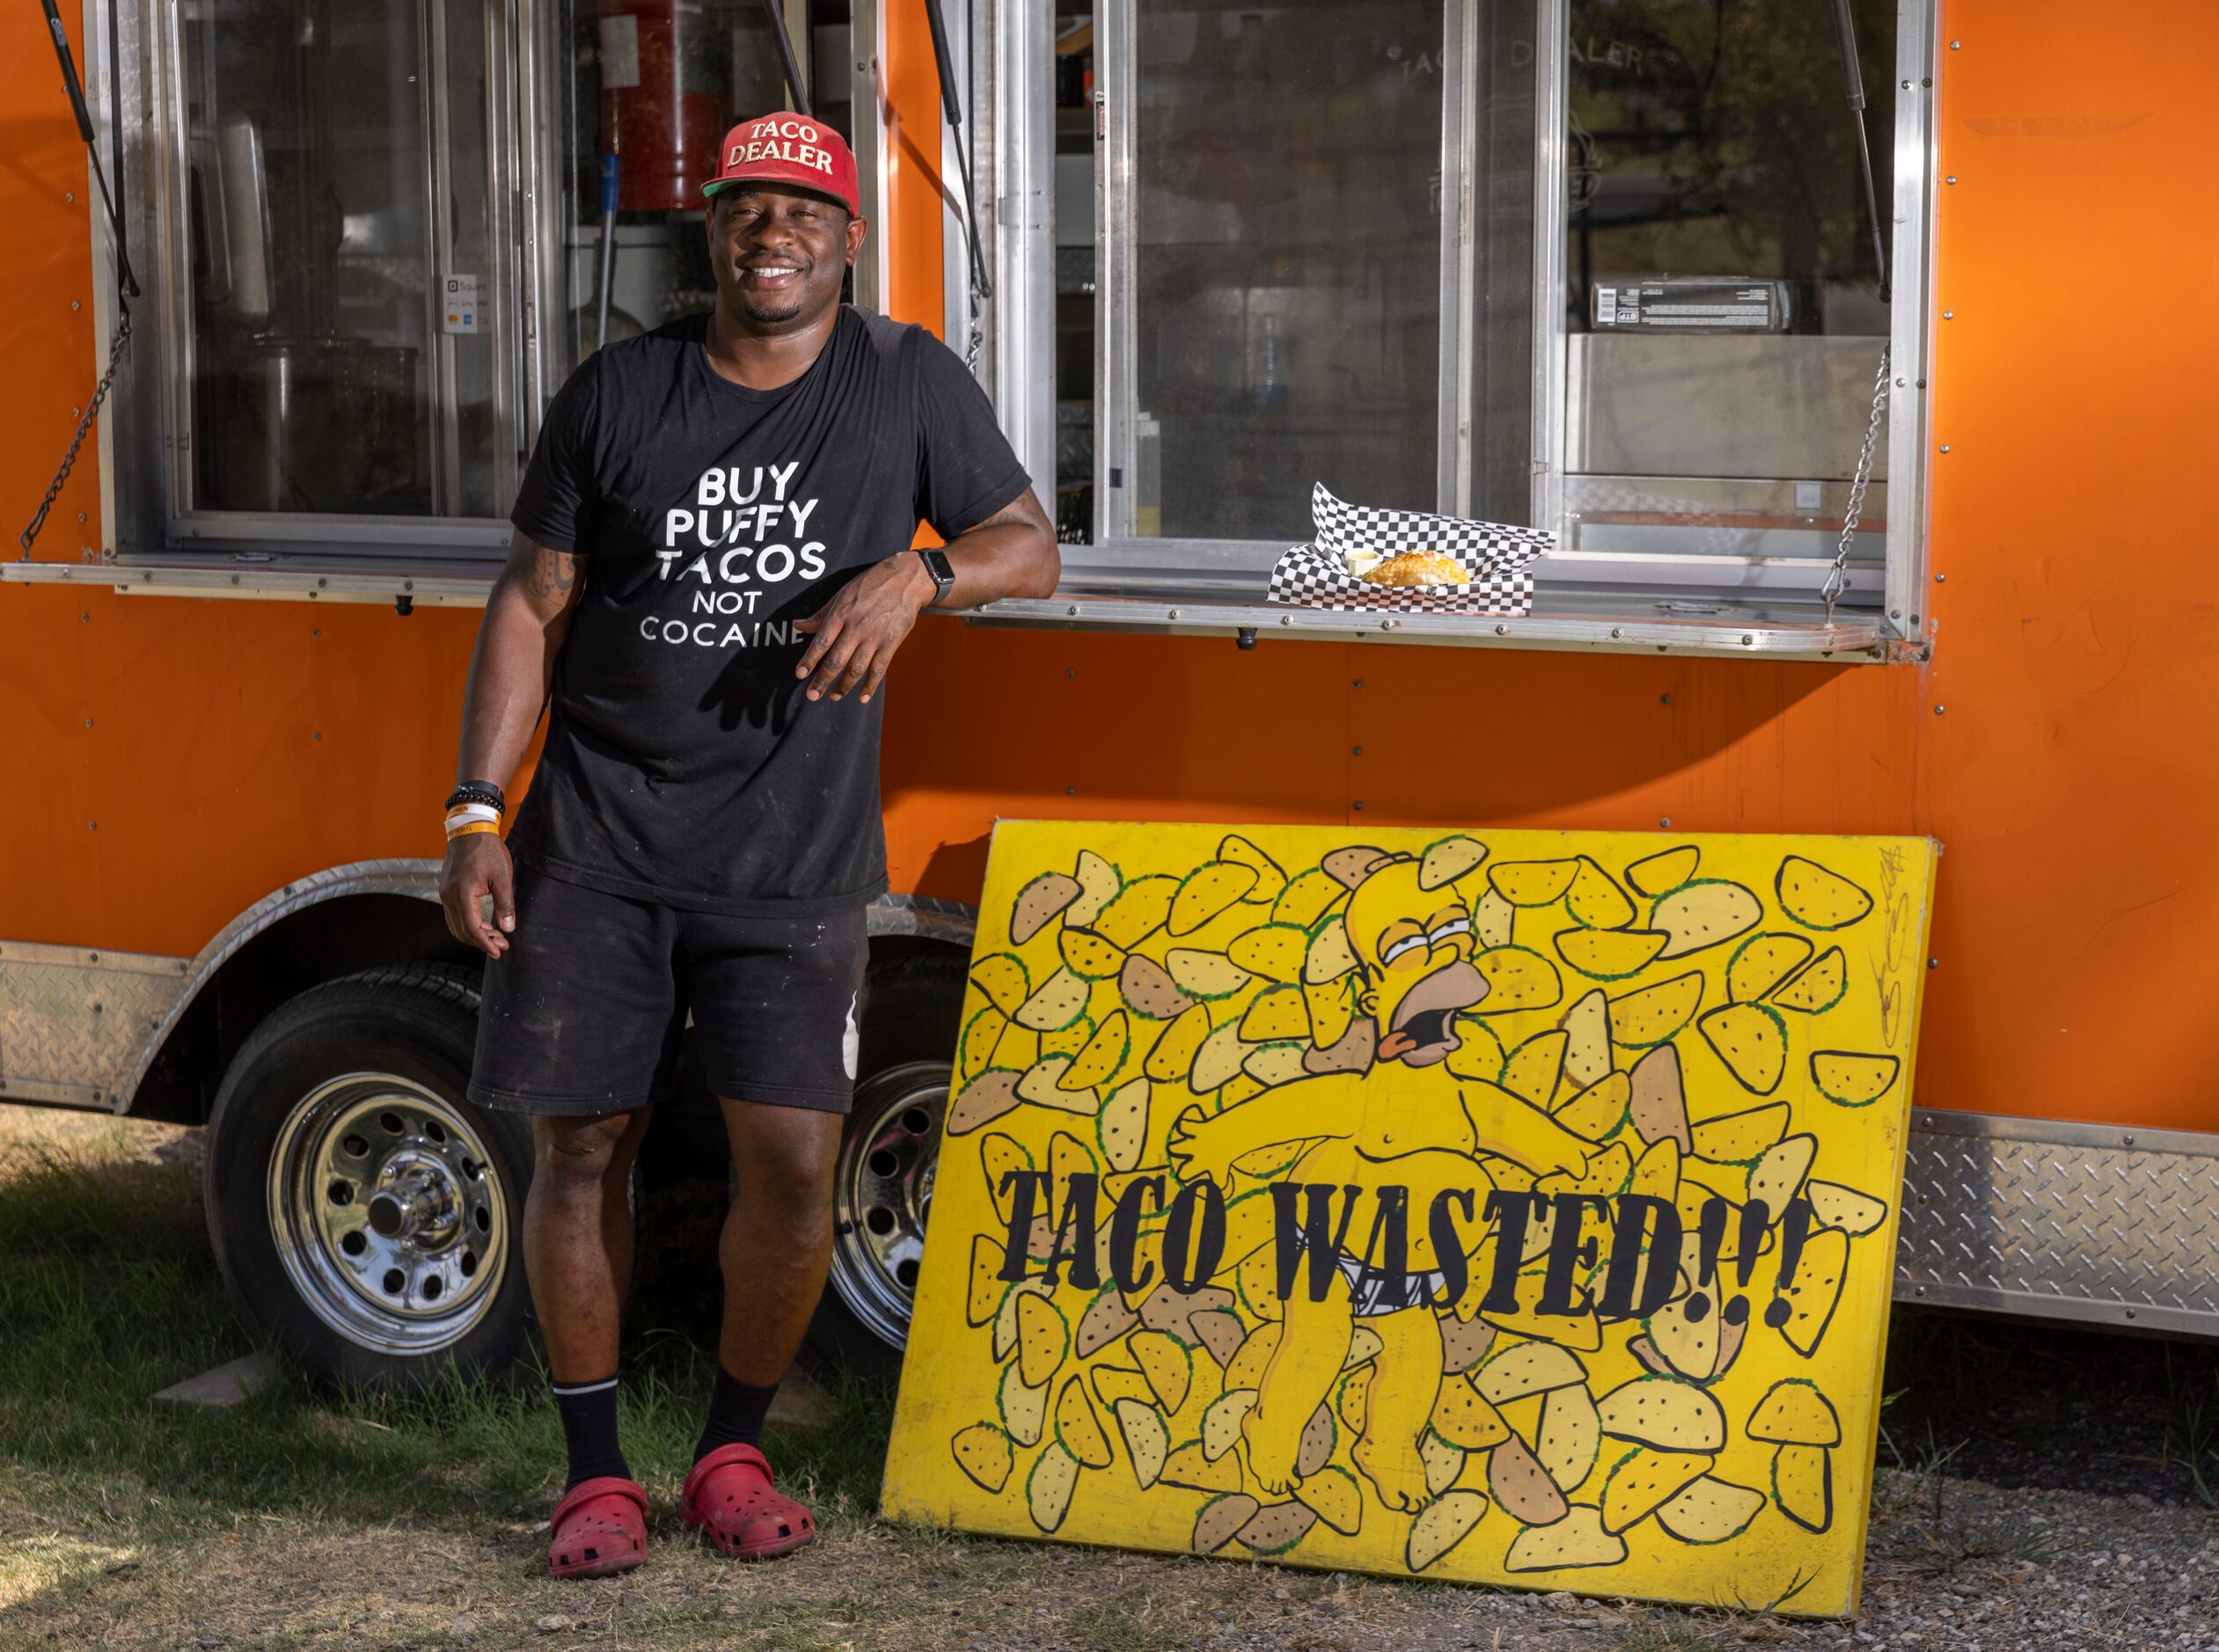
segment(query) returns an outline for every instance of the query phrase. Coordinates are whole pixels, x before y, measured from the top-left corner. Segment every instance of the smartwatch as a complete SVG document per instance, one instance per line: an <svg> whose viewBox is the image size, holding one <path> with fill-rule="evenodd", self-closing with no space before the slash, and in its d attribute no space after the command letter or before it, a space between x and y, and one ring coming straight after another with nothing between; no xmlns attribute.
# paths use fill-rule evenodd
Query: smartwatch
<svg viewBox="0 0 2219 1652"><path fill-rule="evenodd" d="M940 549L934 547L917 547L917 552L923 560L936 587L935 595L926 606L932 607L937 606L947 598L953 589L956 582L956 574L949 560Z"/></svg>

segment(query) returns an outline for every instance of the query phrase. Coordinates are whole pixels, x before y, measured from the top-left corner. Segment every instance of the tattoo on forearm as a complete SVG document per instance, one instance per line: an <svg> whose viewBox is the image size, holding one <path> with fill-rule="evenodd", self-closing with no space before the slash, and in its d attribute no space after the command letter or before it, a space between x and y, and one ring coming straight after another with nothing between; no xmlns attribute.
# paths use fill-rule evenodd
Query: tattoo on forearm
<svg viewBox="0 0 2219 1652"><path fill-rule="evenodd" d="M1044 522L1043 514L1035 503L1032 491L1029 488L1007 506L978 525L983 528L1022 523L1036 525Z"/></svg>
<svg viewBox="0 0 2219 1652"><path fill-rule="evenodd" d="M568 596L575 585L576 578L576 557L539 547L525 572L526 588L533 597L540 600Z"/></svg>

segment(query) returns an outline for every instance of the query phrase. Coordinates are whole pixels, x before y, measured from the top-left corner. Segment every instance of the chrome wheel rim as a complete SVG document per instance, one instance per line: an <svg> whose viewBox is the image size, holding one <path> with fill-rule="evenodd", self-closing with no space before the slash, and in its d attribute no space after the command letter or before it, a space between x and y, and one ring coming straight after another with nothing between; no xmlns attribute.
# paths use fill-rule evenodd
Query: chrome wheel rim
<svg viewBox="0 0 2219 1652"><path fill-rule="evenodd" d="M497 1295L509 1240L509 1203L501 1173L477 1129L447 1098L412 1080L389 1074L355 1073L334 1078L305 1096L287 1118L271 1156L265 1196L277 1255L297 1293L323 1324L360 1347L383 1354L420 1356L450 1347L485 1319Z"/></svg>
<svg viewBox="0 0 2219 1652"><path fill-rule="evenodd" d="M951 1069L947 1063L920 1062L899 1065L875 1075L857 1092L856 1121L843 1140L836 1176L835 1239L830 1282L839 1300L873 1334L896 1349L905 1344L931 1195Z"/></svg>

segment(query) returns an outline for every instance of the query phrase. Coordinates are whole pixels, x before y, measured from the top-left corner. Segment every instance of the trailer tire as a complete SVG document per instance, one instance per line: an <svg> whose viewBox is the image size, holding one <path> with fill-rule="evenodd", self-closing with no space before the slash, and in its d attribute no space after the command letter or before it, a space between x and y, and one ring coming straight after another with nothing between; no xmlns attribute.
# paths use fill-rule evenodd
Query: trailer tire
<svg viewBox="0 0 2219 1652"><path fill-rule="evenodd" d="M512 1115L481 1111L465 1099L478 1015L477 977L452 965L388 966L316 986L279 1006L252 1034L227 1070L209 1120L204 1181L207 1220L220 1271L247 1327L321 1383L391 1390L421 1389L449 1377L506 1376L524 1349L530 1308L521 1244L524 1195L533 1159L528 1123Z"/></svg>
<svg viewBox="0 0 2219 1652"><path fill-rule="evenodd" d="M834 1250L827 1285L808 1333L805 1356L822 1374L853 1373L890 1383L900 1371L965 988L968 959L951 947L906 948L869 966L861 1015L858 1078L836 1172Z"/></svg>

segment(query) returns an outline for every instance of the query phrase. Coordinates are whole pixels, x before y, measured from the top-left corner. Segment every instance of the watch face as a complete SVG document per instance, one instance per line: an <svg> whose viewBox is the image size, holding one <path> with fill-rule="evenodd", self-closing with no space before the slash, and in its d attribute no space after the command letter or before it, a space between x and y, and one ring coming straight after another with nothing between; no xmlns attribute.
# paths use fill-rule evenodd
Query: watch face
<svg viewBox="0 0 2219 1652"><path fill-rule="evenodd" d="M919 550L936 586L934 603L945 597L953 588L955 579L952 565L941 552L934 548L925 547Z"/></svg>

